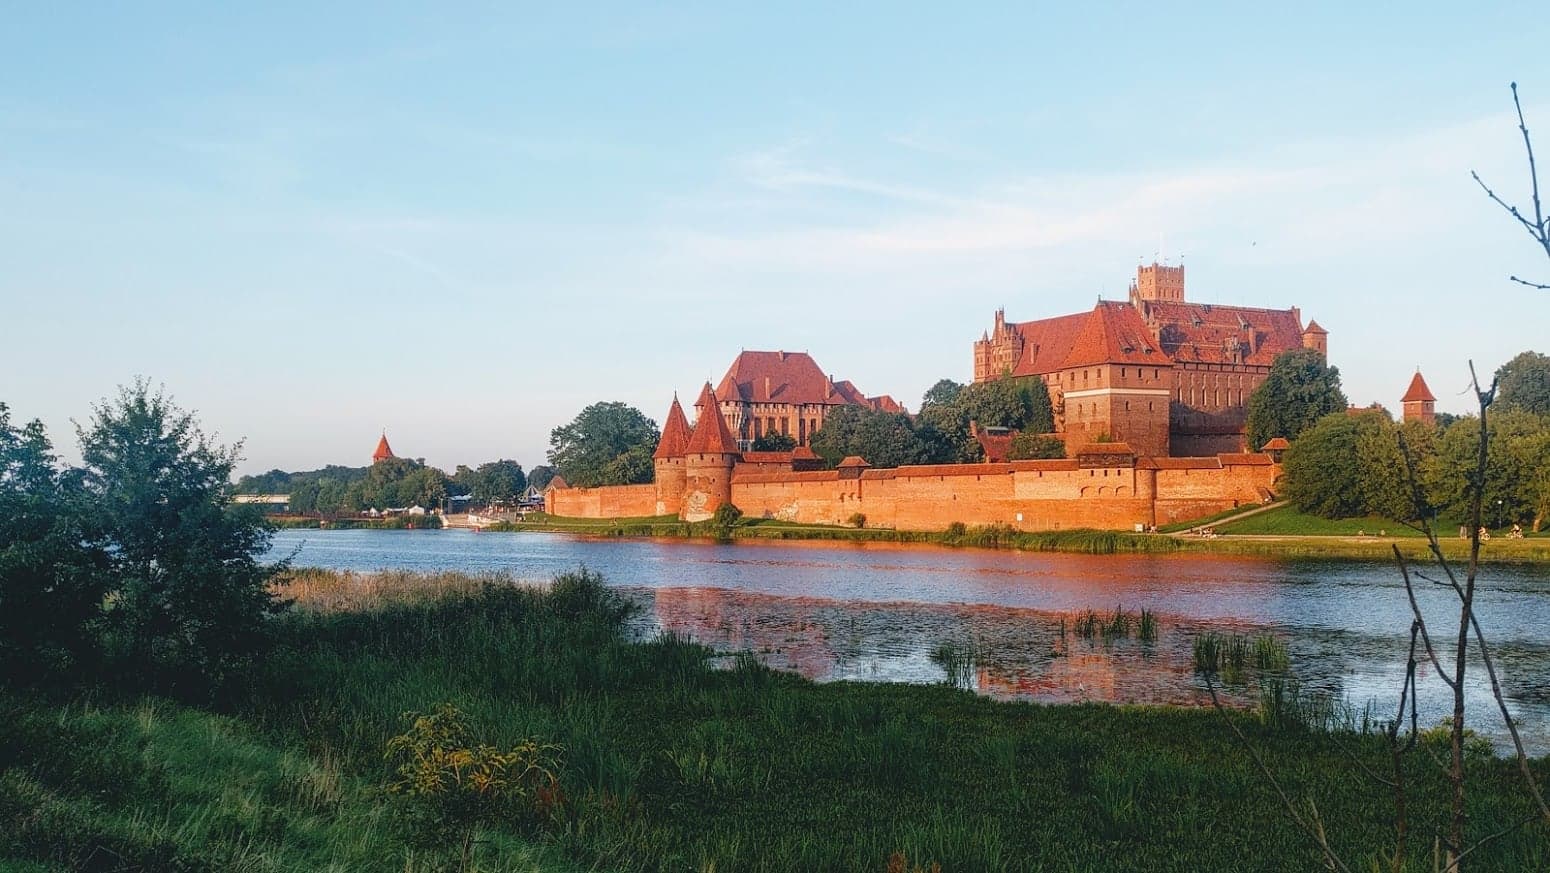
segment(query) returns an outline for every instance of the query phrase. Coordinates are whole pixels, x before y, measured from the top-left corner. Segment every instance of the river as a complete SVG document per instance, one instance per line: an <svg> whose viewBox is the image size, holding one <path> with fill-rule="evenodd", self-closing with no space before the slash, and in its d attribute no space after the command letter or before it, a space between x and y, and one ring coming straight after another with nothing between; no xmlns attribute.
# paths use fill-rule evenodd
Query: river
<svg viewBox="0 0 1550 873"><path fill-rule="evenodd" d="M501 572L534 582L585 565L643 606L634 630L644 636L672 630L727 652L749 651L768 664L819 680L942 681L946 673L930 654L945 642L976 653L968 684L980 693L1007 699L1201 705L1209 701L1193 670L1193 638L1207 631L1278 637L1289 649L1292 675L1304 688L1344 702L1357 712L1390 719L1404 672L1410 614L1402 582L1390 563L1286 560L1202 555L1072 555L867 543L777 543L585 538L561 534L446 531L294 530L276 534L271 556L295 555L295 565L367 572L382 569ZM1491 643L1510 706L1532 754L1550 754L1550 573L1536 568L1489 567L1483 575L1476 611ZM1073 631L1074 618L1090 609L1106 616L1119 606L1134 616L1144 607L1160 619L1157 640L1080 638ZM1471 725L1502 749L1508 738L1479 663L1474 664L1467 696ZM1420 582L1417 593L1438 644L1457 635L1457 610L1450 591ZM1452 708L1445 689L1423 662L1419 677L1422 725L1436 725ZM1229 698L1246 703L1255 693L1248 684L1229 690Z"/></svg>

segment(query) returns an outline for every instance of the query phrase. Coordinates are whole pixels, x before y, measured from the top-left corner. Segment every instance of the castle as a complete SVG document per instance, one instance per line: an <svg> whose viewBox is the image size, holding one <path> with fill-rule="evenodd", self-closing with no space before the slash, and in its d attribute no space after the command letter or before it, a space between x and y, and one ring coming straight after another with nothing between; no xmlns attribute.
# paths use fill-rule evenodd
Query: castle
<svg viewBox="0 0 1550 873"><path fill-rule="evenodd" d="M888 395L866 397L849 380L837 381L823 371L809 354L783 351L745 351L737 356L714 391L715 408L719 408L738 445L745 450L766 434L779 434L791 437L798 446L806 446L832 410L845 405L856 405L889 412L903 412L904 408Z"/></svg>
<svg viewBox="0 0 1550 873"><path fill-rule="evenodd" d="M1124 442L1146 457L1203 457L1260 448L1245 446L1246 406L1249 396L1265 379L1277 355L1305 347L1327 356L1327 332L1312 320L1304 327L1298 308L1279 310L1186 302L1184 266L1140 265L1126 301L1102 301L1088 312L1018 323L1006 322L1004 310L995 312L993 328L973 344L975 383L1006 377L1038 377L1048 388L1055 414L1055 432L1067 435L1068 446L1107 440Z"/></svg>
<svg viewBox="0 0 1550 873"><path fill-rule="evenodd" d="M856 524L912 530L941 530L951 523L1008 525L1025 530L1076 528L1135 529L1203 516L1270 499L1279 467L1268 454L1226 453L1207 458L1141 457L1121 442L1084 445L1071 458L976 464L923 465L874 470L860 457L848 457L834 469L823 469L811 449L802 446L790 452L755 452L742 450L708 381L694 404L699 413L692 427L675 397L654 456L654 480L651 484L578 488L553 483L545 495L547 512L559 516L598 518L672 515L691 522L709 520L720 506L732 504L749 516L818 524Z"/></svg>

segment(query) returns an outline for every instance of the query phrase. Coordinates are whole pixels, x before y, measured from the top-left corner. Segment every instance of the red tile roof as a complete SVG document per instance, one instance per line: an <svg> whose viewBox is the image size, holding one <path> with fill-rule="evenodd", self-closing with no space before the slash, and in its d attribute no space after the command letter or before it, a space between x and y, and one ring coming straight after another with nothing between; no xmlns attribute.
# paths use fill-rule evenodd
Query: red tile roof
<svg viewBox="0 0 1550 873"><path fill-rule="evenodd" d="M737 443L725 422L711 385L707 381L696 404L698 417L685 449L686 454L738 454Z"/></svg>
<svg viewBox="0 0 1550 873"><path fill-rule="evenodd" d="M1436 399L1430 391L1419 370L1417 370L1405 394L1401 399L1403 403L1420 401L1432 402Z"/></svg>
<svg viewBox="0 0 1550 873"><path fill-rule="evenodd" d="M859 405L886 412L905 412L904 407L888 394L869 398L849 380L834 381L826 375L809 354L779 351L745 351L738 355L715 390L716 397L722 402L845 405Z"/></svg>
<svg viewBox="0 0 1550 873"><path fill-rule="evenodd" d="M1327 335L1328 332L1324 329L1315 320L1311 320L1305 329L1303 333L1314 334L1323 334Z"/></svg>
<svg viewBox="0 0 1550 873"><path fill-rule="evenodd" d="M838 465L836 469L861 468L871 467L862 457L852 455L844 458Z"/></svg>
<svg viewBox="0 0 1550 873"><path fill-rule="evenodd" d="M1295 311L1193 303L1143 301L1141 313L1147 324L1158 331L1159 341L1165 353L1175 361L1209 363L1236 363L1235 352L1241 349L1242 363L1267 366L1281 353L1302 348L1302 329Z"/></svg>
<svg viewBox="0 0 1550 873"><path fill-rule="evenodd" d="M653 458L659 460L679 457L683 456L691 435L691 431L682 408L675 393L672 404Z"/></svg>
<svg viewBox="0 0 1550 873"><path fill-rule="evenodd" d="M1075 339L1091 313L1079 313L1009 325L1022 337L1024 344L1020 359L1012 370L1012 375L1021 376L1049 373L1062 369Z"/></svg>
<svg viewBox="0 0 1550 873"><path fill-rule="evenodd" d="M1290 443L1283 437L1275 437L1268 441L1261 447L1261 451L1283 451L1290 448Z"/></svg>
<svg viewBox="0 0 1550 873"><path fill-rule="evenodd" d="M1088 313L1080 331L1074 339L1061 368L1067 368L1108 363L1143 364L1161 365L1171 363L1160 351L1145 322L1141 319L1133 305L1122 302L1099 302L1092 312Z"/></svg>
<svg viewBox="0 0 1550 873"><path fill-rule="evenodd" d="M768 464L791 463L794 452L771 451L746 451L741 453L741 459L744 463L753 464Z"/></svg>
<svg viewBox="0 0 1550 873"><path fill-rule="evenodd" d="M1259 466L1270 465L1274 463L1270 456L1262 453L1219 453L1217 457L1224 466L1240 465Z"/></svg>
<svg viewBox="0 0 1550 873"><path fill-rule="evenodd" d="M387 441L384 433L380 438L372 457L374 463L395 457Z"/></svg>
<svg viewBox="0 0 1550 873"><path fill-rule="evenodd" d="M1012 443L1017 434L1016 431L998 428L993 434L989 429L977 428L974 433L974 437L982 448L986 462L993 463L1002 463L1008 460Z"/></svg>
<svg viewBox="0 0 1550 873"><path fill-rule="evenodd" d="M545 490L560 489L567 489L570 487L563 476L556 474L550 481Z"/></svg>

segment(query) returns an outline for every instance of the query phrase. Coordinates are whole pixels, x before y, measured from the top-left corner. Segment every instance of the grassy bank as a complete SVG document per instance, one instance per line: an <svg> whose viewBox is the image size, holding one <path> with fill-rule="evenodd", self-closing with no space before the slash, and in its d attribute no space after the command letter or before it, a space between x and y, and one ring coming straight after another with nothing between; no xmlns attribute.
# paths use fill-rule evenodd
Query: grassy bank
<svg viewBox="0 0 1550 873"><path fill-rule="evenodd" d="M916 543L1025 551L1094 554L1151 553L1193 553L1280 558L1392 560L1391 545L1397 544L1408 559L1423 560L1429 555L1424 540L1398 523L1357 519L1329 522L1282 507L1216 529L1224 535L1209 539L1189 535L1147 534L1090 530L1020 532L1006 525L954 527L944 531L909 531L792 523L769 519L745 519L730 528L718 528L708 523L685 523L673 516L608 519L581 519L536 515L527 521L491 526L490 531L543 531L605 537L717 538L727 540L769 540ZM1487 563L1550 565L1550 535L1514 540L1498 536L1484 545L1483 558ZM1445 536L1440 544L1451 560L1467 558L1468 542ZM1190 522L1173 527L1184 531L1202 522Z"/></svg>
<svg viewBox="0 0 1550 873"><path fill-rule="evenodd" d="M455 860L446 846L416 847L414 819L380 787L392 776L383 749L405 726L404 713L454 703L482 742L504 749L530 738L559 746L557 772L564 799L546 820L484 826L476 858L485 870L885 870L894 855L944 870L1309 870L1319 858L1281 812L1273 791L1214 712L1183 709L998 703L947 687L812 683L741 660L730 670L711 669L705 649L674 638L631 644L619 634L624 613L595 577L571 576L544 591L458 576L305 574L289 587L298 607L281 622L281 647L217 713L151 700L54 701L0 695L0 864L16 869L430 870ZM1353 776L1352 760L1329 735L1244 714L1237 721L1294 798L1314 800L1336 846L1362 870L1391 842L1386 789ZM1529 812L1509 763L1475 753L1470 828L1481 836ZM1431 831L1444 817L1443 788L1435 768L1420 753L1413 757L1412 853L1429 857ZM1477 870L1547 869L1550 851L1543 828L1514 831L1471 857ZM1381 773L1388 759L1370 740L1347 734L1340 744Z"/></svg>

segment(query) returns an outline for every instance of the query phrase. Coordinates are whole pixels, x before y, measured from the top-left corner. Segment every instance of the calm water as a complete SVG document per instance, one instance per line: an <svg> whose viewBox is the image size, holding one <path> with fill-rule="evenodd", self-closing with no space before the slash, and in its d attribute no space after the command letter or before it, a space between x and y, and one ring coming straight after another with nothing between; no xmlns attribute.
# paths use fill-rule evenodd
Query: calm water
<svg viewBox="0 0 1550 873"><path fill-rule="evenodd" d="M1193 636L1208 630L1279 636L1290 648L1294 675L1305 684L1385 715L1392 712L1404 666L1410 616L1402 584L1390 564L1174 555L1083 556L850 543L715 544L707 542L594 539L555 534L496 534L449 531L284 531L277 535L272 555L296 554L297 565L361 571L381 569L499 571L538 581L584 564L645 606L637 628L642 635L670 629L726 651L751 651L773 666L795 670L812 678L936 682L946 674L929 656L940 643L973 644L978 654L973 687L992 696L1041 700L1201 704L1208 701L1191 671ZM1489 568L1476 603L1514 712L1534 753L1550 754L1550 573L1517 568ZM1122 605L1130 613L1144 607L1157 613L1162 625L1156 642L1080 640L1068 631L1073 617L1089 609L1104 613ZM1468 696L1472 723L1500 744L1506 736L1480 668ZM1422 666L1422 721L1435 725L1451 708L1440 682ZM1427 586L1418 593L1436 637L1444 637L1452 593Z"/></svg>

